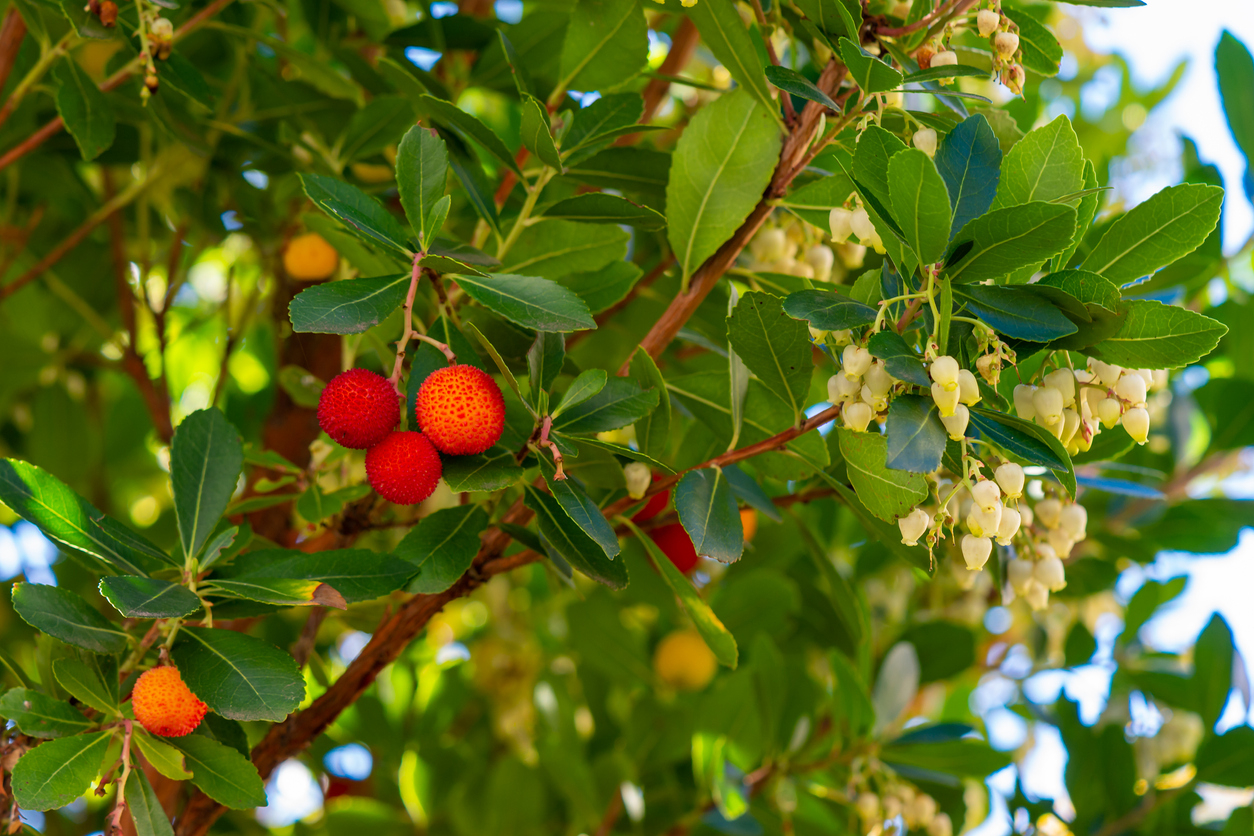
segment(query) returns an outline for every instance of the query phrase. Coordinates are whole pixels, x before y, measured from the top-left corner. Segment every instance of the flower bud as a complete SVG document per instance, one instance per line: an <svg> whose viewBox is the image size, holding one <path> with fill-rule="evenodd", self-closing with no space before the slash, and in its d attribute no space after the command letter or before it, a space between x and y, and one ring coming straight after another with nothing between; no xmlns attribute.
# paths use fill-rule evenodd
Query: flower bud
<svg viewBox="0 0 1254 836"><path fill-rule="evenodd" d="M991 537L996 534L1000 526L1003 508L1000 504L987 511L972 503L970 512L966 515L965 524L970 533L978 537Z"/></svg>
<svg viewBox="0 0 1254 836"><path fill-rule="evenodd" d="M976 362L976 368L982 378L991 386L996 386L999 381L1001 368L1001 364L997 355L993 354L987 354L979 357Z"/></svg>
<svg viewBox="0 0 1254 836"><path fill-rule="evenodd" d="M931 392L934 400L937 405L941 417L944 418L953 415L959 403L959 399L960 393L956 387L951 390L947 390L939 383L933 383L931 387Z"/></svg>
<svg viewBox="0 0 1254 836"><path fill-rule="evenodd" d="M847 241L852 231L851 222L853 213L848 209L841 207L837 207L830 210L829 215L829 224L831 236L833 243L842 244Z"/></svg>
<svg viewBox="0 0 1254 836"><path fill-rule="evenodd" d="M886 396L890 391L895 381L886 369L885 365L882 360L875 360L864 376L865 383L876 396Z"/></svg>
<svg viewBox="0 0 1254 836"><path fill-rule="evenodd" d="M1047 536L1048 544L1060 558L1065 558L1069 556L1075 543L1074 539L1068 531L1058 527L1048 531Z"/></svg>
<svg viewBox="0 0 1254 836"><path fill-rule="evenodd" d="M1032 400L1037 422L1046 427L1050 427L1061 422L1063 409L1063 393L1051 387L1043 387L1035 390L1032 395Z"/></svg>
<svg viewBox="0 0 1254 836"><path fill-rule="evenodd" d="M774 262L779 261L786 257L788 248L787 236L784 230L779 228L774 228L761 231L755 236L750 245L751 252L756 260L760 262Z"/></svg>
<svg viewBox="0 0 1254 836"><path fill-rule="evenodd" d="M151 33L154 38L162 41L171 39L173 35L173 26L170 20L159 16L151 25Z"/></svg>
<svg viewBox="0 0 1254 836"><path fill-rule="evenodd" d="M919 538L923 536L931 524L932 520L929 514L921 508L916 507L907 515L898 520L899 529L902 535L902 543L911 546L917 545Z"/></svg>
<svg viewBox="0 0 1254 836"><path fill-rule="evenodd" d="M825 282L830 280L835 258L833 251L825 245L817 244L807 250L804 257L805 264L812 268L814 273L814 279Z"/></svg>
<svg viewBox="0 0 1254 836"><path fill-rule="evenodd" d="M1151 375L1152 381L1150 389L1156 391L1165 388L1169 382L1169 372L1166 370L1152 370Z"/></svg>
<svg viewBox="0 0 1254 836"><path fill-rule="evenodd" d="M1102 385L1111 388L1117 383L1122 371L1121 367L1105 363L1089 357L1088 364L1091 371L1096 374Z"/></svg>
<svg viewBox="0 0 1254 836"><path fill-rule="evenodd" d="M1021 527L1021 515L1015 508L1005 507L1001 513L1001 519L996 534L996 539L999 544L1008 546Z"/></svg>
<svg viewBox="0 0 1254 836"><path fill-rule="evenodd" d="M960 394L960 401L964 404L971 406L977 404L981 399L981 395L977 379L973 373L966 369L960 369L958 373L958 383Z"/></svg>
<svg viewBox="0 0 1254 836"><path fill-rule="evenodd" d="M851 379L842 374L830 376L828 383L828 391L829 399L833 404L846 403L857 400L860 395L860 383L857 378Z"/></svg>
<svg viewBox="0 0 1254 836"><path fill-rule="evenodd" d="M845 404L842 410L845 423L848 428L858 432L864 432L874 416L871 406L861 401Z"/></svg>
<svg viewBox="0 0 1254 836"><path fill-rule="evenodd" d="M931 67L958 65L958 57L954 51L950 50L946 50L936 53L932 58L931 63Z"/></svg>
<svg viewBox="0 0 1254 836"><path fill-rule="evenodd" d="M1061 514L1062 506L1061 502L1056 499L1046 499L1036 503L1035 509L1035 517L1047 528L1056 528L1059 524Z"/></svg>
<svg viewBox="0 0 1254 836"><path fill-rule="evenodd" d="M952 415L948 416L941 415L941 420L947 431L951 439L960 440L964 439L969 420L970 414L967 406L960 403L955 407Z"/></svg>
<svg viewBox="0 0 1254 836"><path fill-rule="evenodd" d="M1080 417L1076 410L1071 408L1063 409L1063 419L1060 426L1059 439L1065 445L1070 443L1071 439L1075 436L1080 424Z"/></svg>
<svg viewBox="0 0 1254 836"><path fill-rule="evenodd" d="M1150 420L1148 411L1142 407L1133 407L1123 414L1121 424L1131 437L1139 444L1145 444L1148 438Z"/></svg>
<svg viewBox="0 0 1254 836"><path fill-rule="evenodd" d="M1055 555L1054 557L1043 559L1037 562L1033 571L1033 577L1046 588L1055 592L1060 590L1066 586L1064 563Z"/></svg>
<svg viewBox="0 0 1254 836"><path fill-rule="evenodd" d="M1024 598L1032 609L1038 611L1043 610L1048 606L1049 596L1049 589L1034 578L1025 585Z"/></svg>
<svg viewBox="0 0 1254 836"><path fill-rule="evenodd" d="M1019 45L1019 38L1018 34L1011 32L998 32L993 39L993 44L996 51L999 55L1005 58L1011 57L1018 51Z"/></svg>
<svg viewBox="0 0 1254 836"><path fill-rule="evenodd" d="M961 546L965 563L969 570L974 571L982 569L991 554L992 542L988 537L979 537L969 534L962 537Z"/></svg>
<svg viewBox="0 0 1254 836"><path fill-rule="evenodd" d="M935 130L930 128L924 128L914 133L912 138L912 142L917 149L922 151L930 157L934 156L937 146L937 134Z"/></svg>
<svg viewBox="0 0 1254 836"><path fill-rule="evenodd" d="M1018 384L1013 391L1013 399L1016 411L1019 417L1027 421L1035 420L1036 412L1033 397L1037 387L1025 384Z"/></svg>
<svg viewBox="0 0 1254 836"><path fill-rule="evenodd" d="M1025 477L1022 467L1016 463L1006 462L995 469L994 476L998 485L1007 498L1016 499L1022 495Z"/></svg>
<svg viewBox="0 0 1254 836"><path fill-rule="evenodd" d="M1087 511L1083 505L1076 503L1065 505L1061 511L1059 517L1059 527L1069 533L1074 540L1081 540L1085 538L1088 518Z"/></svg>
<svg viewBox="0 0 1254 836"><path fill-rule="evenodd" d="M845 375L852 379L859 379L870 367L873 359L867 349L851 343L842 350L842 364Z"/></svg>
<svg viewBox="0 0 1254 836"><path fill-rule="evenodd" d="M881 413L887 410L888 404L886 395L877 395L869 386L864 384L861 388L860 393L860 397L862 401L870 406L875 413Z"/></svg>
<svg viewBox="0 0 1254 836"><path fill-rule="evenodd" d="M812 341L816 343L823 342L829 332L825 330L815 328L809 325L808 329Z"/></svg>
<svg viewBox="0 0 1254 836"><path fill-rule="evenodd" d="M1125 372L1113 388L1118 398L1135 406L1140 406L1146 402L1147 386L1143 377L1135 372L1129 373Z"/></svg>
<svg viewBox="0 0 1254 836"><path fill-rule="evenodd" d="M1028 583L1033 579L1034 565L1031 561L1016 558L1009 561L1007 567L1007 578L1012 588L1017 595L1025 595Z"/></svg>
<svg viewBox="0 0 1254 836"><path fill-rule="evenodd" d="M860 243L867 244L875 232L874 227L865 208L859 207L851 212L850 223L851 230Z"/></svg>
<svg viewBox="0 0 1254 836"><path fill-rule="evenodd" d="M643 498L652 480L650 468L642 462L630 462L623 467L624 475L629 496L633 499L638 500Z"/></svg>
<svg viewBox="0 0 1254 836"><path fill-rule="evenodd" d="M1119 423L1122 412L1122 405L1115 398L1105 397L1097 403L1096 416L1105 428L1110 429Z"/></svg>
<svg viewBox="0 0 1254 836"><path fill-rule="evenodd" d="M1047 387L1056 389L1063 395L1063 407L1070 407L1074 405L1076 392L1076 383L1074 374L1070 369L1062 368L1045 375L1044 382Z"/></svg>
<svg viewBox="0 0 1254 836"><path fill-rule="evenodd" d="M977 17L977 26L981 37L988 37L994 33L1000 25L1000 17L997 12L990 9L983 9L978 12Z"/></svg>
<svg viewBox="0 0 1254 836"><path fill-rule="evenodd" d="M971 489L972 497L979 507L986 511L990 511L1001 505L1001 491L997 482L992 480L984 480L975 484Z"/></svg>
<svg viewBox="0 0 1254 836"><path fill-rule="evenodd" d="M932 363L929 369L929 373L933 381L941 385L947 390L956 390L959 385L959 365L953 357L946 355L937 358Z"/></svg>

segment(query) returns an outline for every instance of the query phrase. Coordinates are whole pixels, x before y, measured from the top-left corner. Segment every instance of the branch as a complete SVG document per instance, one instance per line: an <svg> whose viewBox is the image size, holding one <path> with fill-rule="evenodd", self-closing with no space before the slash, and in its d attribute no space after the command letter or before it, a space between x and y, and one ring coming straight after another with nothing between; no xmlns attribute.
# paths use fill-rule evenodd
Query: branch
<svg viewBox="0 0 1254 836"><path fill-rule="evenodd" d="M0 27L0 92L4 89L27 30L23 19L15 5L8 9L3 23Z"/></svg>
<svg viewBox="0 0 1254 836"><path fill-rule="evenodd" d="M658 69L658 73L665 76L678 76L690 60L699 41L699 33L691 18L685 16L673 35L670 49L665 59ZM654 77L647 84L643 92L645 107L640 122L646 124L651 121L665 99L671 85L670 79ZM622 137L615 142L619 145L631 144L638 135L634 134Z"/></svg>
<svg viewBox="0 0 1254 836"><path fill-rule="evenodd" d="M772 201L783 195L794 178L801 170L814 133L827 108L816 102L808 102L797 123L785 139L778 164L767 191L745 221L722 247L692 274L687 291L678 293L639 345L655 359L666 348L749 242L773 209ZM818 81L819 88L830 95L836 90L844 76L845 68L833 61L826 66ZM628 364L624 363L618 374L625 377L628 373Z"/></svg>

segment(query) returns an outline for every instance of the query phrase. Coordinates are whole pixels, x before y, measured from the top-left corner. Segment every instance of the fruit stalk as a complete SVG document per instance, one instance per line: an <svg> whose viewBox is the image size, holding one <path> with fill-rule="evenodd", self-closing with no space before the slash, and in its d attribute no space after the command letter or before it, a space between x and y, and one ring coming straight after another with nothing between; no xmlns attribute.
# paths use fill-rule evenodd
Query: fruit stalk
<svg viewBox="0 0 1254 836"><path fill-rule="evenodd" d="M405 352L410 341L416 333L412 323L412 312L417 288L421 275L420 260L426 253L419 252L414 255L412 263L411 279L403 309L404 332L401 339L398 343L396 357L393 370L388 380L401 398L405 396L400 387L400 380ZM447 346L443 346L443 350L452 363L455 360ZM436 343L437 348L443 345Z"/></svg>

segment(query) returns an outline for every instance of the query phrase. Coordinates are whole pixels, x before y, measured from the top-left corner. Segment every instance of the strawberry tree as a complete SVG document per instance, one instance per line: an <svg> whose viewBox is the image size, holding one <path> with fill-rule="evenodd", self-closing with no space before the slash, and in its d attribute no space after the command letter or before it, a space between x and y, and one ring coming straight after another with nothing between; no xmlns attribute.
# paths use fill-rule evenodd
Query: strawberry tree
<svg viewBox="0 0 1254 836"><path fill-rule="evenodd" d="M27 550L51 543L61 558L13 584L4 630L0 817L10 830L182 836L260 826L252 808L280 809L286 764L321 774L322 804L296 828L330 836L365 827L438 833L958 833L981 824L1006 774L1016 829L1052 833L1213 832L1200 792L1254 785L1254 732L1229 715L1251 703L1242 660L1225 619L1213 616L1189 653L1166 653L1139 629L1184 588L1184 578L1139 580L1159 551L1228 552L1251 512L1222 488L1253 441L1248 242L1229 260L1221 246L1221 179L1186 140L1182 181L1133 204L1111 187L1111 161L1127 151L1119 119L1064 115L1100 58L1063 73L1066 7L994 0L578 1L566 3L236 2L9 0L0 34L0 165L5 177L0 249L0 510ZM1024 750L994 727L993 691L1000 711L1053 730L1068 753L1064 798L1037 799ZM1238 146L1253 155L1254 58L1227 33L1215 53L1222 101ZM1099 712L1038 684L1084 667L1109 681ZM334 750L355 743L372 752L370 778L332 767ZM1120 100L1145 115L1167 87ZM1247 806L1226 827L1253 826Z"/></svg>

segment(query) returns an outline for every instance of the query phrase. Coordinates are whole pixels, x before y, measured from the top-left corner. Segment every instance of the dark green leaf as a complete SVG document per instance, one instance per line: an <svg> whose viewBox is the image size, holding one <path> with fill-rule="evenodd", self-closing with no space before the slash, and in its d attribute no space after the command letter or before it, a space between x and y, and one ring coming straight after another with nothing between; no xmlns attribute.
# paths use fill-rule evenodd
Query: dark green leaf
<svg viewBox="0 0 1254 836"><path fill-rule="evenodd" d="M441 213L437 208L443 199L448 175L448 152L444 142L434 130L413 125L402 139L398 147L396 163L396 174L399 196L403 207L422 249L428 250L447 213L447 205Z"/></svg>
<svg viewBox="0 0 1254 836"><path fill-rule="evenodd" d="M11 779L12 791L15 803L23 809L43 811L64 807L84 794L98 774L110 742L113 737L113 730L88 734L83 734L46 742L24 753L13 768Z"/></svg>
<svg viewBox="0 0 1254 836"><path fill-rule="evenodd" d="M480 304L514 323L534 330L564 332L597 328L586 305L573 293L555 282L538 277L506 274L495 274L489 277L462 276L456 281L466 294Z"/></svg>
<svg viewBox="0 0 1254 836"><path fill-rule="evenodd" d="M812 349L806 324L785 314L784 300L771 294L753 291L741 298L727 319L727 336L729 344L744 364L772 392L793 410L799 416L805 408L813 370Z"/></svg>
<svg viewBox="0 0 1254 836"><path fill-rule="evenodd" d="M128 635L119 627L110 622L76 593L55 586L18 582L12 588L12 605L17 614L29 625L61 641L98 653L115 654L125 649L128 643Z"/></svg>
<svg viewBox="0 0 1254 836"><path fill-rule="evenodd" d="M305 683L293 659L285 652L259 639L229 630L196 628L184 626L172 654L187 686L215 712L229 719L282 721L301 702L305 692ZM195 766L189 763L195 775Z"/></svg>
<svg viewBox="0 0 1254 836"><path fill-rule="evenodd" d="M1198 638L1194 650L1194 670L1190 686L1196 708L1206 729L1213 729L1222 715L1233 685L1234 643L1233 633L1222 616L1216 613L1212 616Z"/></svg>
<svg viewBox="0 0 1254 836"><path fill-rule="evenodd" d="M1234 728L1220 736L1211 735L1204 739L1198 749L1195 761L1198 780L1226 786L1244 788L1254 784L1254 729L1247 725Z"/></svg>
<svg viewBox="0 0 1254 836"><path fill-rule="evenodd" d="M111 661L102 665L98 661L100 657L95 657L93 664L77 659L67 657L53 661L53 674L58 684L74 698L106 715L116 715L118 711L118 698L116 682L116 664Z"/></svg>
<svg viewBox="0 0 1254 836"><path fill-rule="evenodd" d="M560 481L554 478L554 466L547 460L542 460L541 469L545 475L551 492L561 507L575 524L594 542L602 549L607 557L612 560L620 554L621 549L617 536L599 507L586 493L574 478L570 477Z"/></svg>
<svg viewBox="0 0 1254 836"><path fill-rule="evenodd" d="M891 330L882 330L873 335L868 342L867 347L872 356L884 360L885 368L894 378L927 387L931 385L931 380L919 356L905 341L902 337Z"/></svg>
<svg viewBox="0 0 1254 836"><path fill-rule="evenodd" d="M615 88L637 75L646 65L648 53L648 29L640 0L578 0L571 11L570 22L561 51L558 90L599 90Z"/></svg>
<svg viewBox="0 0 1254 836"><path fill-rule="evenodd" d="M1068 247L1076 222L1076 211L1067 205L1039 202L1032 202L1006 208L996 209L970 221L955 236L947 269L953 282L973 283L993 279L1001 283L1027 277L1048 259Z"/></svg>
<svg viewBox="0 0 1254 836"><path fill-rule="evenodd" d="M103 93L72 57L67 57L55 63L52 74L58 85L55 99L56 107L68 133L73 137L84 160L93 160L113 144L116 131L116 118L108 100Z"/></svg>
<svg viewBox="0 0 1254 836"><path fill-rule="evenodd" d="M642 275L641 268L631 262L623 261L615 261L602 269L586 272L569 274L558 279L558 283L570 290L586 304L592 314L599 314L623 300L637 283Z"/></svg>
<svg viewBox="0 0 1254 836"><path fill-rule="evenodd" d="M443 592L454 584L470 566L480 547L480 535L488 524L488 515L482 506L468 504L440 510L426 517L402 539L395 549L397 556L419 567L418 575L409 585L408 592L429 594Z"/></svg>
<svg viewBox="0 0 1254 836"><path fill-rule="evenodd" d="M173 829L160 801L142 769L133 769L129 775L126 783L124 795L128 811L135 828L136 836L173 836Z"/></svg>
<svg viewBox="0 0 1254 836"><path fill-rule="evenodd" d="M613 589L624 589L629 582L624 560L612 560L607 557L603 549L584 533L565 512L554 497L528 484L525 488L525 504L535 512L541 535L561 558L587 576Z"/></svg>
<svg viewBox="0 0 1254 836"><path fill-rule="evenodd" d="M545 219L528 227L520 236L505 258L502 270L519 275L536 276L553 280L572 273L597 270L625 258L630 234L616 226L601 224L590 224L561 220Z"/></svg>
<svg viewBox="0 0 1254 836"><path fill-rule="evenodd" d="M931 574L935 567L927 548L921 545L908 546L901 542L900 532L897 526L885 522L872 515L853 490L821 470L819 476L838 493L837 494L854 515L870 537L882 544L894 555L908 564Z"/></svg>
<svg viewBox="0 0 1254 836"><path fill-rule="evenodd" d="M807 78L794 70L779 65L770 65L765 68L765 76L772 85L788 93L803 99L821 104L830 109L839 112L839 105Z"/></svg>
<svg viewBox="0 0 1254 836"><path fill-rule="evenodd" d="M946 185L952 209L952 237L970 221L988 211L996 195L1001 174L1002 152L996 137L984 114L977 114L965 120L946 134L939 144L934 158L936 167Z"/></svg>
<svg viewBox="0 0 1254 836"><path fill-rule="evenodd" d="M777 507L754 479L747 474L736 464L723 467L722 471L736 497L747 505L755 509L774 521L779 522L782 518Z"/></svg>
<svg viewBox="0 0 1254 836"><path fill-rule="evenodd" d="M196 595L184 586L166 581L136 576L115 576L102 579L99 586L101 594L126 618L176 618L188 615L200 607L200 602Z"/></svg>
<svg viewBox="0 0 1254 836"><path fill-rule="evenodd" d="M405 98L398 96L376 96L351 117L342 137L340 155L342 160L351 160L369 157L396 143L414 123L414 106Z"/></svg>
<svg viewBox="0 0 1254 836"><path fill-rule="evenodd" d="M872 324L876 318L877 312L874 308L834 291L804 290L790 294L783 302L783 311L793 318L808 321L815 329L832 331L849 329Z"/></svg>
<svg viewBox="0 0 1254 836"><path fill-rule="evenodd" d="M211 588L214 593L229 598L237 598L285 607L296 606L327 606L343 610L348 606L342 595L328 584L315 580L284 578L267 578L246 576L232 580L213 580Z"/></svg>
<svg viewBox="0 0 1254 836"><path fill-rule="evenodd" d="M1126 316L1117 332L1088 349L1088 353L1110 363L1131 368L1173 369L1191 364L1210 353L1227 331L1227 327L1215 320L1185 308L1150 300L1131 300L1123 304L1121 311Z"/></svg>
<svg viewBox="0 0 1254 836"><path fill-rule="evenodd" d="M672 417L670 397L666 387L666 382L652 357L642 349L637 349L633 354L631 360L631 376L643 389L656 391L659 396L658 406L647 415L637 419L635 426L638 446L643 453L654 458L662 458L665 454L669 439Z"/></svg>
<svg viewBox="0 0 1254 836"><path fill-rule="evenodd" d="M307 196L321 209L337 219L352 231L368 243L379 244L408 260L411 256L409 241L400 223L377 200L351 185L335 178L314 174L300 174L300 178Z"/></svg>
<svg viewBox="0 0 1254 836"><path fill-rule="evenodd" d="M976 663L976 635L968 626L949 621L933 620L911 626L900 638L914 645L920 665L919 682L923 684L948 679L960 674ZM945 726L970 729L960 724L924 727L907 733L912 742L932 742L940 739L947 730ZM963 735L954 728L957 738Z"/></svg>
<svg viewBox="0 0 1254 836"><path fill-rule="evenodd" d="M580 373L567 389L558 405L551 413L555 419L565 411L586 401L601 391L605 386L609 376L604 369L590 369Z"/></svg>
<svg viewBox="0 0 1254 836"><path fill-rule="evenodd" d="M1069 493L1074 496L1075 490L1074 471L1069 457L1059 441L1052 433L1036 424L1003 413L973 406L970 410L970 425L999 445L1010 454L1026 463L1047 467L1053 470Z"/></svg>
<svg viewBox="0 0 1254 836"><path fill-rule="evenodd" d="M423 111L432 118L453 130L464 140L473 140L486 150L502 164L521 176L521 171L514 160L514 156L502 140L479 119L449 102L430 95L421 96L419 104Z"/></svg>
<svg viewBox="0 0 1254 836"><path fill-rule="evenodd" d="M233 809L244 809L266 805L267 799L263 782L255 767L250 761L234 749L202 734L192 734L181 737L169 739L169 743L182 751L186 758L187 767L193 774L192 782L217 803Z"/></svg>
<svg viewBox="0 0 1254 836"><path fill-rule="evenodd" d="M190 413L177 427L170 450L170 477L181 542L186 556L197 557L225 510L236 487L243 464L242 442L237 431L219 410L211 408Z"/></svg>
<svg viewBox="0 0 1254 836"><path fill-rule="evenodd" d="M1058 73L1064 50L1050 31L1027 11L1021 8L1008 6L1003 9L1003 13L1019 26L1020 52L1023 67L1045 76L1053 76Z"/></svg>
<svg viewBox="0 0 1254 836"><path fill-rule="evenodd" d="M698 555L709 557L724 563L733 563L741 558L744 546L743 529L736 501L727 479L719 468L703 468L685 473L674 490L674 503L681 522L691 538Z"/></svg>
<svg viewBox="0 0 1254 836"><path fill-rule="evenodd" d="M67 702L55 699L38 691L22 688L14 688L4 693L0 700L0 716L12 721L21 733L35 738L55 738L78 734L91 728L94 724Z"/></svg>
<svg viewBox="0 0 1254 836"><path fill-rule="evenodd" d="M697 27L703 45L707 46L721 65L725 67L738 86L747 90L768 114L777 114L779 106L772 97L763 68L751 36L734 5L726 3L712 3L704 5L697 3L685 10Z"/></svg>
<svg viewBox="0 0 1254 836"><path fill-rule="evenodd" d="M623 225L651 231L662 229L666 223L665 217L656 211L614 195L599 193L588 193L561 200L544 211L543 215L548 218L589 223Z"/></svg>
<svg viewBox="0 0 1254 836"><path fill-rule="evenodd" d="M564 337L560 333L539 331L536 335L535 340L527 353L528 368L532 403L539 405L540 393L548 391L560 372L566 356Z"/></svg>
<svg viewBox="0 0 1254 836"><path fill-rule="evenodd" d="M658 406L659 396L658 390L644 390L633 380L615 377L608 380L605 387L596 395L577 406L565 411L559 420L554 422L553 429L568 434L591 433L607 431L631 424L652 412Z"/></svg>
<svg viewBox="0 0 1254 836"><path fill-rule="evenodd" d="M644 101L638 93L627 92L605 95L575 113L571 126L563 138L564 151L568 152L595 143L639 122L644 112Z"/></svg>
<svg viewBox="0 0 1254 836"><path fill-rule="evenodd" d="M361 333L376 325L401 306L406 296L411 277L407 274L353 279L320 284L307 288L292 299L289 309L293 330L300 332L346 334Z"/></svg>
<svg viewBox="0 0 1254 836"><path fill-rule="evenodd" d="M856 432L839 427L839 445L846 464L850 481L866 508L878 518L890 523L910 513L913 507L925 501L928 496L927 484L922 475L898 469L889 469L886 464L887 446L885 438L876 432Z"/></svg>
<svg viewBox="0 0 1254 836"><path fill-rule="evenodd" d="M886 425L886 465L890 469L915 473L930 473L939 467L948 434L940 420L938 410L930 398L913 395L899 395L891 402Z"/></svg>
<svg viewBox="0 0 1254 836"><path fill-rule="evenodd" d="M1248 48L1229 31L1225 28L1215 49L1215 66L1224 110L1230 130L1246 159L1248 171L1254 168L1254 58Z"/></svg>
<svg viewBox="0 0 1254 836"><path fill-rule="evenodd" d="M908 74L903 78L903 84L914 83L921 83L941 79L959 77L979 77L986 78L990 75L988 70L966 65L944 65L933 67ZM984 117L978 115L971 117L967 120ZM944 95L952 94L952 91L944 91Z"/></svg>
<svg viewBox="0 0 1254 836"><path fill-rule="evenodd" d="M1082 621L1077 621L1072 627L1067 635L1064 648L1064 662L1067 667L1075 667L1085 665L1091 660L1097 649L1096 639Z"/></svg>
<svg viewBox="0 0 1254 836"><path fill-rule="evenodd" d="M1012 762L1008 754L996 751L983 741L963 739L944 742L915 744L891 742L882 747L880 758L890 766L902 766L961 777L981 779L1007 766Z"/></svg>
<svg viewBox="0 0 1254 836"><path fill-rule="evenodd" d="M1078 327L1053 304L1034 290L1035 286L1014 286L1004 287L968 284L954 288L954 297L995 330L1006 336L1032 342L1043 343L1078 332Z"/></svg>
<svg viewBox="0 0 1254 836"><path fill-rule="evenodd" d="M1099 274L1119 285L1133 281L1175 261L1200 246L1218 223L1224 195L1222 188L1203 184L1183 183L1163 190L1138 205L1112 223L1084 261L1084 269Z"/></svg>
<svg viewBox="0 0 1254 836"><path fill-rule="evenodd" d="M852 40L842 37L839 42L839 50L841 57L849 69L850 77L866 95L894 90L903 83L903 74L872 55Z"/></svg>
<svg viewBox="0 0 1254 836"><path fill-rule="evenodd" d="M522 99L521 135L524 146L547 166L561 172L563 168L561 158L552 134L548 114L544 104L533 96L524 95Z"/></svg>
<svg viewBox="0 0 1254 836"><path fill-rule="evenodd" d="M567 168L567 174L580 182L601 188L614 189L640 194L646 197L659 197L663 195L667 185L671 160L671 154L652 149L629 147L605 149L593 157Z"/></svg>
<svg viewBox="0 0 1254 836"><path fill-rule="evenodd" d="M247 554L248 566L234 580L295 578L324 583L334 588L348 604L376 599L402 588L415 572L408 561L362 549L343 549L306 554L302 552L279 550L254 551Z"/></svg>
<svg viewBox="0 0 1254 836"><path fill-rule="evenodd" d="M951 219L949 197L945 184L931 159L920 149L907 149L896 154L890 159L888 172L893 215L900 226L906 242L924 264L934 264L942 259L949 240Z"/></svg>
<svg viewBox="0 0 1254 836"><path fill-rule="evenodd" d="M515 482L522 475L522 469L515 460L514 453L498 445L481 455L452 457L444 462L443 477L450 489L456 492L471 491L490 491L507 487Z"/></svg>

